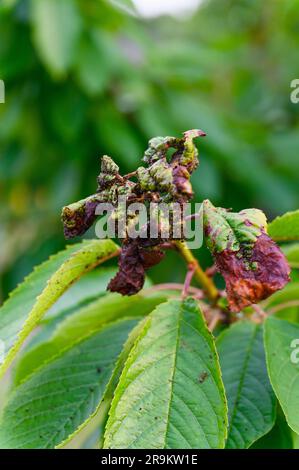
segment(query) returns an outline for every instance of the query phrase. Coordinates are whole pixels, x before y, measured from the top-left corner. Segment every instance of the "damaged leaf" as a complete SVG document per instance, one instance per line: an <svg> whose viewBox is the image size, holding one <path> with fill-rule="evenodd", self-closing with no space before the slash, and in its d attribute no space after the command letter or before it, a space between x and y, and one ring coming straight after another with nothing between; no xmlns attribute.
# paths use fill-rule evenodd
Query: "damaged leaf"
<svg viewBox="0 0 299 470"><path fill-rule="evenodd" d="M96 195L92 195L92 196L69 205L63 208L62 213L62 220L64 228L64 235L66 239L70 239L83 234L89 229L94 222L96 218L95 212L96 208L100 201L99 197Z"/></svg>
<svg viewBox="0 0 299 470"><path fill-rule="evenodd" d="M283 288L289 280L290 268L281 250L269 236L266 231L267 223L266 218L262 211L255 209L248 209L237 213L229 212L224 209L215 207L207 199L204 203L204 228L208 246L215 259L217 269L225 279L230 311L237 312L250 305L268 297L276 291Z"/></svg>
<svg viewBox="0 0 299 470"><path fill-rule="evenodd" d="M145 271L149 268L159 263L164 256L164 252L158 246L154 246L154 241L147 239L131 239L127 238L122 245L122 250L119 259L119 270L115 277L109 282L108 289L112 292L118 292L124 295L131 295L135 294L141 290L144 284L145 278Z"/></svg>
<svg viewBox="0 0 299 470"><path fill-rule="evenodd" d="M177 221L171 214L170 219L164 220L162 212L159 217L158 227L158 238L153 239L131 238L128 234L130 225L138 223L136 218L124 213L127 204L137 202L178 203L181 207L192 198L193 194L190 178L191 174L198 166L198 152L194 142L194 138L207 135L202 131L196 128L185 132L182 138L170 137L155 137L149 141L149 146L144 155L143 161L147 164L147 167L140 167L132 174L120 176L118 166L109 156L104 155L101 160L101 171L97 179L98 186L95 194L77 202L64 207L62 211L62 219L65 237L70 238L84 234L91 226L96 218L96 209L99 203L110 203L114 209L113 214L109 216L117 223L124 218L125 224L125 229L119 237L122 241L122 251L119 261L119 271L109 284L108 289L126 295L131 295L136 293L143 287L146 269L160 262L164 255L159 246L163 242L177 238L175 227L183 224L184 220ZM164 222L169 224L169 230L167 236L163 238L161 233ZM173 155L169 158L167 153L170 148L174 149ZM129 181L133 174L138 181ZM149 226L150 222L148 219L145 226ZM121 196L123 204L119 204Z"/></svg>
<svg viewBox="0 0 299 470"><path fill-rule="evenodd" d="M144 191L155 191L159 192L163 199L168 202L173 201L185 202L191 199L193 195L192 187L190 181L190 177L192 173L198 166L198 151L193 141L195 137L206 136L204 132L198 129L194 129L185 132L183 138L167 137L157 137L149 141L149 147L146 151L143 160L149 165L148 168L140 167L137 170L137 175L141 189ZM168 163L167 153L170 148L176 150Z"/></svg>

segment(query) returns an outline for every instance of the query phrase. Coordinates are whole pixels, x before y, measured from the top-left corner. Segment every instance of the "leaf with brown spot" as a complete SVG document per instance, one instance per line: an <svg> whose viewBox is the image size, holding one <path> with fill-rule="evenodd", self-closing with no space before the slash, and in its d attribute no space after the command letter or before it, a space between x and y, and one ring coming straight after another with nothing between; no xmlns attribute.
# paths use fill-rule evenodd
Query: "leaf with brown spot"
<svg viewBox="0 0 299 470"><path fill-rule="evenodd" d="M239 213L233 213L221 208L216 208L208 201L204 201L204 228L208 246L214 256L217 269L225 279L229 305L231 311L237 312L250 305L258 302L268 297L276 291L283 288L289 281L290 268L283 253L266 232L266 219L262 211L254 209L243 210Z"/></svg>

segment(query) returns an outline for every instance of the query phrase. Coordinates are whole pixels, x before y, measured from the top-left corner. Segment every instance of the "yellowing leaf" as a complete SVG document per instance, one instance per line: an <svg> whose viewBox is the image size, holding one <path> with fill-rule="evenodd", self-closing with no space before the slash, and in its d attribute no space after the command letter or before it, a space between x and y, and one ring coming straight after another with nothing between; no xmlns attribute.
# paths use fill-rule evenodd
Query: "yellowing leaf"
<svg viewBox="0 0 299 470"><path fill-rule="evenodd" d="M45 262L30 275L25 280L12 294L0 310L0 338L3 342L5 347L4 354L4 361L0 368L0 377L5 372L26 338L35 327L46 312L65 291L69 286L81 276L106 260L117 254L119 249L113 241L109 240L88 240L78 244L74 245Z"/></svg>

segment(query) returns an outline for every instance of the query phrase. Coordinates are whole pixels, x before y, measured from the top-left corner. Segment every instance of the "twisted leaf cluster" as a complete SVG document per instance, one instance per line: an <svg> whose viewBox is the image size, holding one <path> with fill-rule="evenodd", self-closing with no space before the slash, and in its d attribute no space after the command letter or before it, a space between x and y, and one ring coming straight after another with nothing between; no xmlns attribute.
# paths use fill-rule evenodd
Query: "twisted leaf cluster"
<svg viewBox="0 0 299 470"><path fill-rule="evenodd" d="M194 143L195 137L206 136L202 130L194 129L185 132L182 138L170 137L156 137L151 139L143 157L144 166L138 167L136 171L124 176L120 175L118 166L109 156L104 156L101 161L101 171L97 179L98 185L96 193L80 201L63 208L62 219L66 238L71 238L82 234L92 225L96 218L96 208L99 203L111 203L115 208L114 218L118 220L122 215L118 206L119 197L123 197L127 204L134 202L141 202L148 205L152 202L171 204L175 202L183 206L193 198L193 192L190 180L191 175L198 166L198 151ZM236 214L226 209L215 207L206 199L203 203L203 213L204 229L207 245L214 258L216 267L225 279L229 310L237 312L247 306L258 302L285 286L289 279L290 268L281 250L267 234L267 221L263 212L257 209L246 209ZM122 249L119 258L119 271L109 284L107 289L126 295L136 294L143 286L146 270L160 262L165 254L165 242L174 243L173 226L167 239L162 236L163 215L158 220L158 238L151 238L147 227L147 238L131 238L127 230L122 239ZM136 216L126 215L126 227L136 222ZM178 222L184 224L184 218Z"/></svg>

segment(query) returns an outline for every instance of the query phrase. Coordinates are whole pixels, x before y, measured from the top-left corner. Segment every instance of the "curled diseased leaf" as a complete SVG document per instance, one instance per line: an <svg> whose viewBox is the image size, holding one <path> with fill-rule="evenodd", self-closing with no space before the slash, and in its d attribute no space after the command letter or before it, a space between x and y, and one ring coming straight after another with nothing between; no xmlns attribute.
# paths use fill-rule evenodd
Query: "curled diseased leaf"
<svg viewBox="0 0 299 470"><path fill-rule="evenodd" d="M96 218L96 209L99 203L109 203L115 208L111 217L116 224L125 216L125 228L120 237L122 241L122 251L119 262L119 272L111 281L108 287L111 291L116 291L126 295L131 295L138 292L143 286L146 269L160 261L164 254L160 246L164 241L177 239L175 224L179 228L184 223L183 219L178 220L171 214L166 221L161 211L158 224L158 238L134 239L128 235L130 225L137 223L136 218L127 214L124 208L130 203L139 202L144 203L177 203L181 207L192 198L193 194L190 178L192 173L198 166L198 151L194 143L194 138L207 135L202 131L198 129L185 131L182 138L170 137L155 137L149 141L149 147L145 152L143 160L148 166L137 168L136 172L125 176L119 175L119 167L112 159L105 154L101 160L101 171L97 179L98 186L95 194L77 202L64 207L62 211L62 219L65 237L70 238L81 235L90 228ZM162 228L167 222L169 230L166 236L161 236ZM119 202L120 196L127 203L120 207ZM173 149L174 153L169 158L168 149ZM137 181L129 181L132 175L136 177ZM147 226L151 222L147 220Z"/></svg>
<svg viewBox="0 0 299 470"><path fill-rule="evenodd" d="M183 138L169 137L157 137L149 141L149 147L145 153L144 160L149 167L139 167L136 171L137 182L130 181L129 176L120 176L118 166L109 156L104 155L101 160L101 171L97 179L98 185L96 194L64 207L62 211L62 220L66 238L71 238L84 234L94 222L96 217L96 208L99 203L109 202L117 209L119 196L130 202L149 200L156 202L185 202L191 199L193 194L190 179L191 174L196 168L198 164L198 152L193 140L197 137L206 135L203 131L196 129L185 132ZM167 152L172 147L175 151L168 163Z"/></svg>
<svg viewBox="0 0 299 470"><path fill-rule="evenodd" d="M100 201L97 195L94 195L64 207L62 211L62 220L64 228L64 233L66 240L84 234L91 226L94 223L96 216L95 214L96 208Z"/></svg>
<svg viewBox="0 0 299 470"><path fill-rule="evenodd" d="M110 282L108 286L108 290L121 293L123 295L131 295L135 294L141 290L143 286L145 278L145 271L149 268L159 263L164 256L164 252L160 249L158 245L155 246L153 240L135 238L137 239L126 239L122 245L122 250L119 259L119 270L115 277Z"/></svg>
<svg viewBox="0 0 299 470"><path fill-rule="evenodd" d="M98 183L97 193L79 201L62 208L62 216L61 216L64 228L64 232L65 238L69 239L84 234L93 224L96 218L96 208L99 203L108 202L113 199L117 199L118 189L123 184L123 178L118 174L119 168L113 160L109 156L104 155L101 160L101 171L97 179Z"/></svg>
<svg viewBox="0 0 299 470"><path fill-rule="evenodd" d="M208 201L204 201L204 228L208 246L214 257L218 271L222 274L225 279L229 305L231 311L237 312L250 305L268 297L276 291L283 288L289 280L290 268L281 250L269 236L266 231L267 221L262 211L255 209L249 209L236 213L229 212L224 209L215 207Z"/></svg>
<svg viewBox="0 0 299 470"><path fill-rule="evenodd" d="M145 152L143 160L148 164L148 168L140 167L137 170L137 175L140 187L142 191L155 191L159 192L162 199L168 202L173 201L184 202L188 201L192 198L193 194L190 178L191 174L198 166L198 152L193 140L198 137L207 135L199 129L194 129L185 132L183 138L167 137L157 137L149 141L149 147ZM168 163L167 152L172 147L175 151Z"/></svg>

